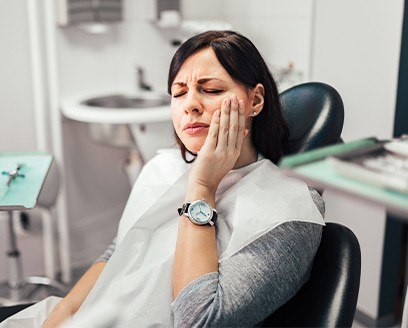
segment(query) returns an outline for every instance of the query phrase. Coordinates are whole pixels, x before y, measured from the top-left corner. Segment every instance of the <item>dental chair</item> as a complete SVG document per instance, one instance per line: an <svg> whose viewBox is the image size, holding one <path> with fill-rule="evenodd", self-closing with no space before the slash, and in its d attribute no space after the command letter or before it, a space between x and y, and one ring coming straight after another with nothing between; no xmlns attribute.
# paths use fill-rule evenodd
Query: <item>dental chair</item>
<svg viewBox="0 0 408 328"><path fill-rule="evenodd" d="M314 260L310 277L308 281L293 298L278 309L263 322L263 327L352 327L358 296L360 281L361 257L359 243L353 232L345 226L329 222L323 229L322 239Z"/></svg>
<svg viewBox="0 0 408 328"><path fill-rule="evenodd" d="M361 255L358 240L351 230L337 223L327 223L323 230L322 239L314 260L309 280L291 300L282 306L267 318L263 323L263 327L351 327L355 313L360 283L361 261ZM327 84L311 82L299 85L285 91L280 96L284 114L293 140L288 153L297 153L341 142L340 135L342 130L344 118L344 111L342 99L336 90Z"/></svg>

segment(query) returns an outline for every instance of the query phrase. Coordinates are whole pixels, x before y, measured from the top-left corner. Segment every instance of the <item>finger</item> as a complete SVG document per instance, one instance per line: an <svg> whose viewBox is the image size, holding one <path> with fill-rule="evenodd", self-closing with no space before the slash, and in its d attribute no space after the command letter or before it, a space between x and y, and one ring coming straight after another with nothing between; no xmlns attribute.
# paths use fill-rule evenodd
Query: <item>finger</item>
<svg viewBox="0 0 408 328"><path fill-rule="evenodd" d="M234 148L236 147L236 144L239 126L239 104L238 99L236 95L234 95L231 99L231 105L229 123L228 144L229 147Z"/></svg>
<svg viewBox="0 0 408 328"><path fill-rule="evenodd" d="M236 141L236 147L237 149L241 149L243 142L244 139L248 132L247 128L246 130L245 127L245 109L243 100L241 99L239 102L239 116L238 123L239 129L238 135Z"/></svg>
<svg viewBox="0 0 408 328"><path fill-rule="evenodd" d="M232 99L228 98L222 102L221 111L220 123L217 147L227 147L228 139L229 125L231 100Z"/></svg>
<svg viewBox="0 0 408 328"><path fill-rule="evenodd" d="M220 120L220 110L216 110L213 114L208 133L204 144L202 148L206 148L212 150L216 149L217 143L219 130Z"/></svg>

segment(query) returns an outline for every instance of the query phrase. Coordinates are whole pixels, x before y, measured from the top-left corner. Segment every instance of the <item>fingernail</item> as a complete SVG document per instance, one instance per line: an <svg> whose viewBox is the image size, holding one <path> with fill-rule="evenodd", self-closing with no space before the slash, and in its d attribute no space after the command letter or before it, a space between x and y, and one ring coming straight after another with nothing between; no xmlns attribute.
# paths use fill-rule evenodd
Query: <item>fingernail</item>
<svg viewBox="0 0 408 328"><path fill-rule="evenodd" d="M237 96L235 95L233 95L232 98L232 102L235 104L239 103L238 102Z"/></svg>
<svg viewBox="0 0 408 328"><path fill-rule="evenodd" d="M239 104L242 109L244 106L244 102L241 98L239 101Z"/></svg>

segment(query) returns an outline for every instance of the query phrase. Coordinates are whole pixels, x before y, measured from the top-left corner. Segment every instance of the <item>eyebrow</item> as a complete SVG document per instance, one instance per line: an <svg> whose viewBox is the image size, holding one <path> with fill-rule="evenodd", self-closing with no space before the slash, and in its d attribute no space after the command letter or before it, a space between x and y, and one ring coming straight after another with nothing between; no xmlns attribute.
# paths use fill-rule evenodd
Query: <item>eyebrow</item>
<svg viewBox="0 0 408 328"><path fill-rule="evenodd" d="M222 82L226 82L225 81L217 78L213 78L209 77L210 78L202 78L197 81L198 84L204 84L209 81L213 80L217 80ZM175 82L171 85L173 86L174 85L178 85L183 87L187 85L185 82Z"/></svg>

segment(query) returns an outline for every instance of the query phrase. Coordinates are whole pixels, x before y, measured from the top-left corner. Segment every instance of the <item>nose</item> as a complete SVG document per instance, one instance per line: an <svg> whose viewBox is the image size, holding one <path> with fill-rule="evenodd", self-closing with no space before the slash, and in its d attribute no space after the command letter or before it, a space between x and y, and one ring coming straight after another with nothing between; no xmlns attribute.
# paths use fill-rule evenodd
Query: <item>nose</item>
<svg viewBox="0 0 408 328"><path fill-rule="evenodd" d="M201 102L200 96L198 93L193 91L188 91L187 96L184 101L184 111L188 114L197 113L201 114L203 112L203 108Z"/></svg>

